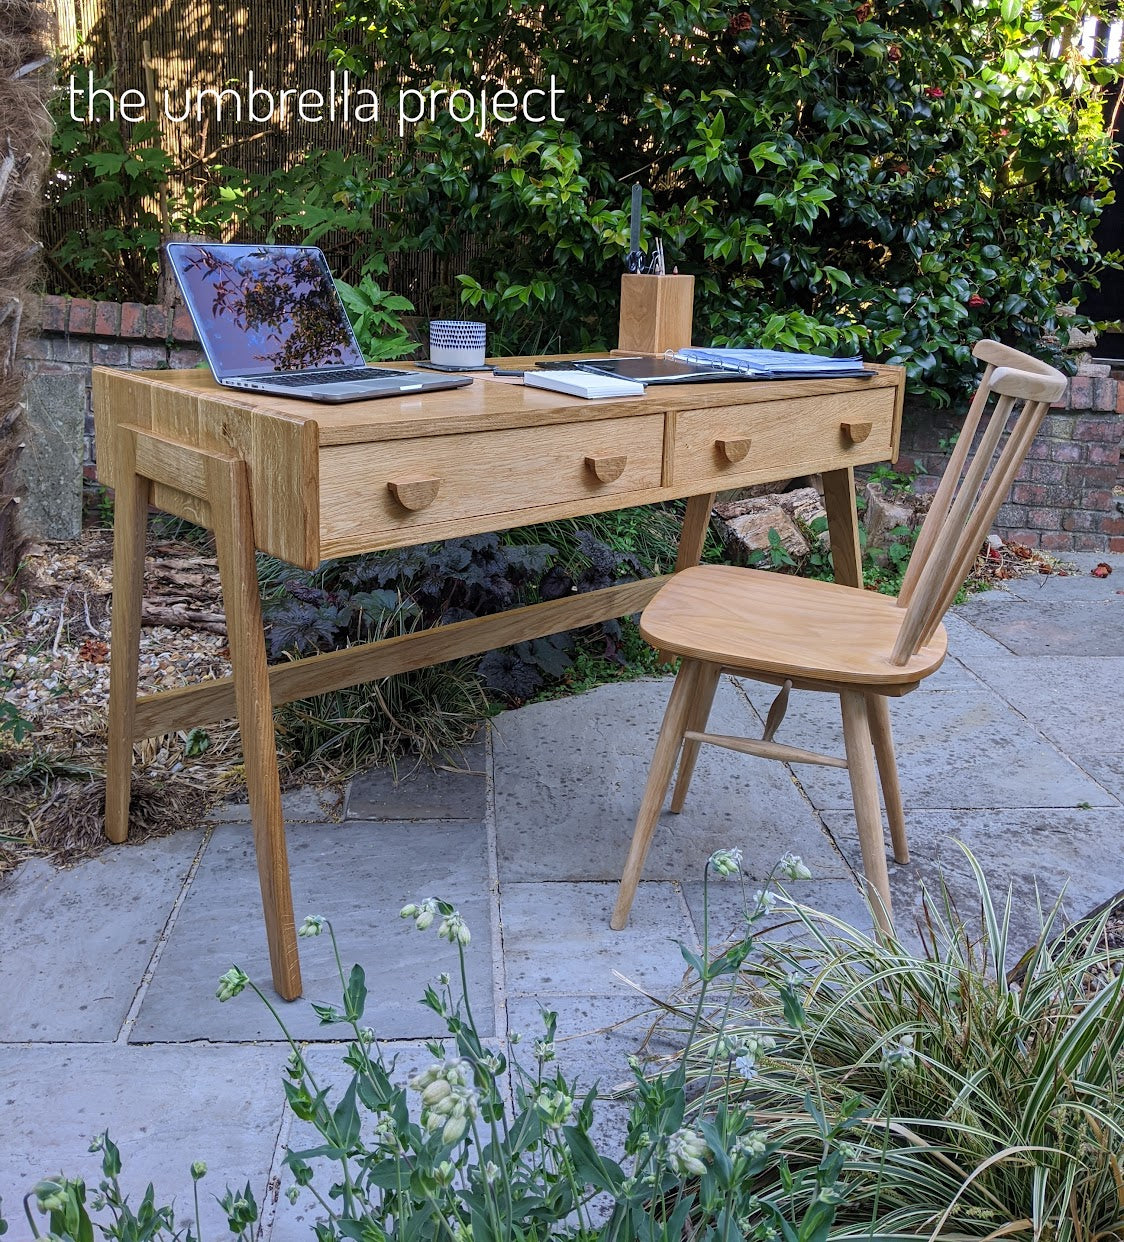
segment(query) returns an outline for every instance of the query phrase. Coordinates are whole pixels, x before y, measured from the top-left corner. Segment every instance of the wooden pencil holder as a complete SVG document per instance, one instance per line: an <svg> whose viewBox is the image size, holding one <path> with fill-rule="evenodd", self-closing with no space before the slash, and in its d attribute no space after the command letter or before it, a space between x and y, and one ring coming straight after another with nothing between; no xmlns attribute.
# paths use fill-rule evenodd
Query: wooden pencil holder
<svg viewBox="0 0 1124 1242"><path fill-rule="evenodd" d="M667 351L688 348L692 343L693 297L694 277L690 275L657 275L623 274L621 280L618 352L661 355Z"/></svg>

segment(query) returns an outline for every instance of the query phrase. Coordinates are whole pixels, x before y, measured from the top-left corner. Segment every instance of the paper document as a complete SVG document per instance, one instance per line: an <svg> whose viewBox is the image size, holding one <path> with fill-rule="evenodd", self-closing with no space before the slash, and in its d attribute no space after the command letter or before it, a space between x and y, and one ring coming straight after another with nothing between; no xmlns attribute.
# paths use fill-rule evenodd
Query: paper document
<svg viewBox="0 0 1124 1242"><path fill-rule="evenodd" d="M813 354L766 349L748 349L726 348L705 349L692 347L679 350L673 356L688 363L714 366L761 378L774 378L862 376L873 374L864 368L861 357L839 359Z"/></svg>

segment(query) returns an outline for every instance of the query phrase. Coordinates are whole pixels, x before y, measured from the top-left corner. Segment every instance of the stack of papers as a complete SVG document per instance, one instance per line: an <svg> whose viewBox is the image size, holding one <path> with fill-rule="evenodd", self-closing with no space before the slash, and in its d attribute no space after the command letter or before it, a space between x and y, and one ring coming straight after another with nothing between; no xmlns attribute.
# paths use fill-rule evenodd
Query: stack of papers
<svg viewBox="0 0 1124 1242"><path fill-rule="evenodd" d="M646 390L643 383L576 369L545 369L535 371L527 370L524 375L524 384L589 399L616 397L642 396Z"/></svg>
<svg viewBox="0 0 1124 1242"><path fill-rule="evenodd" d="M864 369L861 357L838 359L820 355L765 349L712 349L688 348L677 351L674 357L689 363L714 366L752 376L764 378L840 377L872 374Z"/></svg>

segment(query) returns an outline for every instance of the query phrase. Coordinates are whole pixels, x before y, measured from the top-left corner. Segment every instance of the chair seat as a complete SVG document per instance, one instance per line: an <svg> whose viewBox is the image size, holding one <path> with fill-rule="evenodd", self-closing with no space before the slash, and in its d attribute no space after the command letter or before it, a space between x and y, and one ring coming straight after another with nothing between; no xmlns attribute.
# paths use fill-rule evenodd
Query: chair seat
<svg viewBox="0 0 1124 1242"><path fill-rule="evenodd" d="M908 688L937 670L945 658L947 642L944 626L904 665L892 665L889 658L906 612L893 597L832 583L731 566L698 566L676 573L657 593L642 614L640 628L645 640L661 650L779 679L886 688L885 692Z"/></svg>

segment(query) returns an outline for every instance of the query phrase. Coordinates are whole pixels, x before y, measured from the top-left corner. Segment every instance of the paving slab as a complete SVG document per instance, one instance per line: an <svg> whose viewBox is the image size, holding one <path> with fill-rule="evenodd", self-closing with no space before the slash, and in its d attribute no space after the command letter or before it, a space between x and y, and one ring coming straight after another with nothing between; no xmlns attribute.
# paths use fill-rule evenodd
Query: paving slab
<svg viewBox="0 0 1124 1242"><path fill-rule="evenodd" d="M498 717L493 748L498 866L502 884L542 881L617 881L624 864L672 678L661 678L605 686L582 696L528 706ZM662 813L643 874L648 880L701 876L706 859L715 849L741 846L748 870L763 879L779 856L788 850L808 856L820 874L847 874L789 773L781 764L708 746L702 748L687 802L681 814ZM709 726L713 731L759 735L762 724L729 678L722 679Z"/></svg>
<svg viewBox="0 0 1124 1242"><path fill-rule="evenodd" d="M310 1189L302 1189L293 1203L287 1196L295 1180L288 1167L281 1164L285 1149L301 1152L317 1146L324 1141L310 1124L295 1119L288 1112L276 1171L279 1189L265 1236L269 1242L311 1242L317 1220L327 1220L327 1214ZM353 1071L341 1061L347 1046L343 1044L322 1044L305 1049L305 1060L318 1089L329 1089L329 1107L338 1103L350 1080ZM403 1085L412 1074L436 1060L433 1054L423 1043L409 1041L386 1044L383 1051L387 1061L397 1058L392 1073L392 1080ZM331 1186L339 1180L340 1166L330 1160L314 1159L309 1162L314 1171L312 1187L329 1202ZM361 1133L366 1141L371 1141L375 1117L361 1108ZM417 1092L409 1094L411 1115L416 1121L420 1104Z"/></svg>
<svg viewBox="0 0 1124 1242"><path fill-rule="evenodd" d="M598 1152L628 1167L625 1151L630 1107L628 1092L634 1077L628 1059L638 1054L643 1061L675 1054L679 1046L661 1030L652 1028L660 1014L643 996L636 993L613 997L568 997L547 1006L557 1013L554 1060L543 1067L546 1075L559 1072L583 1094L598 1089L590 1133ZM529 1046L543 1031L539 1004L532 998L514 998L508 1005L509 1029L522 1033L522 1040L515 1050L524 1068L533 1074L536 1065Z"/></svg>
<svg viewBox="0 0 1124 1242"><path fill-rule="evenodd" d="M363 824L352 822L342 825L294 825L287 830L295 915L298 925L308 913L328 915L337 931L345 972L356 961L366 970L369 995L366 1022L384 1037L423 1038L445 1032L437 1017L417 1002L439 972L457 970L456 949L436 937L436 923L425 935L397 916L404 903L434 896L452 901L461 910L474 936L467 959L475 995L491 999L490 908L486 833L480 824ZM219 976L236 963L272 995L257 873L249 832L232 824L216 827L139 1011L131 1037L136 1042L174 1042L198 1039L234 1041L281 1038L275 1022L256 998L246 995L221 1005L213 999ZM340 986L328 936L299 940L305 1000L279 1006L293 1036L311 1040L338 1039L341 1027L321 1027L307 1001L339 1002ZM481 1028L490 1016L491 1004L481 1004Z"/></svg>
<svg viewBox="0 0 1124 1242"><path fill-rule="evenodd" d="M964 606L961 614L977 628L989 634L1018 656L1055 657L1112 657L1124 650L1124 594L1081 602L1073 600L1030 601L1016 597L998 598L990 593Z"/></svg>
<svg viewBox="0 0 1124 1242"><path fill-rule="evenodd" d="M970 678L976 668L996 659L1008 658L1013 654L1010 649L991 635L972 624L970 608L966 606L948 611L943 621L948 637L948 656L940 671L924 683L931 688L935 677L943 677L950 665L960 665Z"/></svg>
<svg viewBox="0 0 1124 1242"><path fill-rule="evenodd" d="M152 1047L39 1044L0 1047L0 1096L5 1134L0 1146L0 1191L16 1238L26 1236L17 1210L21 1200L41 1178L61 1173L85 1179L89 1196L101 1178L100 1157L87 1151L92 1138L107 1129L122 1153L122 1184L136 1208L149 1181L155 1188L157 1205L174 1201L178 1228L195 1218L190 1164L203 1160L210 1170L200 1185L200 1214L204 1238L228 1237L225 1216L215 1200L228 1185L240 1189L249 1181L260 1206L263 1202L284 1106L281 1071L286 1055L281 1046Z"/></svg>
<svg viewBox="0 0 1124 1242"><path fill-rule="evenodd" d="M1119 845L1124 836L1124 808L1083 810L915 811L906 813L912 851L910 864L902 866L889 859L890 886L896 922L908 929L922 909L921 886L937 894L942 873L957 902L959 913L968 922L978 916L978 891L969 863L958 842L971 849L985 871L995 902L1002 904L1009 886L1013 890L1012 937L1021 948L1027 947L1038 933L1038 908L1048 909L1065 890L1065 912L1070 919L1082 917L1103 901L1124 890L1124 858ZM853 814L825 813L826 823L855 867L862 865Z"/></svg>
<svg viewBox="0 0 1124 1242"><path fill-rule="evenodd" d="M482 820L485 814L487 785L486 780L487 754L485 730L460 753L447 755L440 765L418 764L411 768L403 763L395 774L389 767L374 768L357 775L351 782L346 813L348 819L401 821L412 820Z"/></svg>
<svg viewBox="0 0 1124 1242"><path fill-rule="evenodd" d="M675 942L694 943L693 928L676 886L670 883L641 883L627 928L617 933L609 928L609 917L616 899L617 884L570 883L507 884L501 888L501 915L508 996L530 996L544 999L566 996L619 996L631 991L614 971L659 996L678 986L685 968Z"/></svg>
<svg viewBox="0 0 1124 1242"><path fill-rule="evenodd" d="M282 811L286 824L302 822L321 823L330 821L335 822L342 818L345 794L343 785L303 786L284 791L282 795ZM212 822L223 823L249 823L251 818L249 805L245 800L223 802L213 809L209 817Z"/></svg>
<svg viewBox="0 0 1124 1242"><path fill-rule="evenodd" d="M707 915L709 941L712 946L719 946L745 935L747 910L758 908L754 898L756 886L750 884L743 887L737 883L711 881L704 899L704 885L700 882L684 883L683 891L698 937L702 940L705 911ZM873 921L867 904L855 879L823 879L815 876L811 881L783 882L784 891L795 901L848 923L865 933L872 931ZM764 915L755 923L755 934L771 940L790 940L797 937L801 930L795 916L778 905L771 914Z"/></svg>
<svg viewBox="0 0 1124 1242"><path fill-rule="evenodd" d="M1080 766L1108 792L1120 802L1124 804L1124 749L1083 755L1080 759Z"/></svg>
<svg viewBox="0 0 1124 1242"><path fill-rule="evenodd" d="M1067 753L1085 756L1120 752L1124 721L1121 708L1121 688L1124 684L1124 653L1112 657L1052 656L1025 656L994 660L976 670L979 678Z"/></svg>
<svg viewBox="0 0 1124 1242"><path fill-rule="evenodd" d="M972 600L987 600L994 596L1007 594L1040 604L1056 600L1089 600L1106 598L1115 594L1122 586L1121 576L1124 572L1124 555L1096 551L1096 553L1067 553L1062 559L1064 563L1075 568L1070 572L1050 574L1037 573L1004 581L999 588L973 596ZM1098 563L1107 563L1114 572L1105 578L1094 577L1090 572Z"/></svg>
<svg viewBox="0 0 1124 1242"><path fill-rule="evenodd" d="M107 849L97 857L60 871L42 859L29 860L0 883L0 919L7 931L0 958L0 1041L112 1041L119 1033L202 840L202 831L189 831L146 842Z"/></svg>
<svg viewBox="0 0 1124 1242"><path fill-rule="evenodd" d="M917 691L889 703L904 803L907 809L1042 807L1073 807L1082 801L1095 805L1113 805L1116 801L1046 739L1033 724L984 685L968 689L934 690L925 682ZM837 697L827 694L795 692L776 740L843 755L842 731ZM845 770L802 765L796 771L804 792L819 811L852 807L849 779ZM767 689L747 682L754 704L764 702ZM1009 684L1010 669L1004 671L1004 685Z"/></svg>

